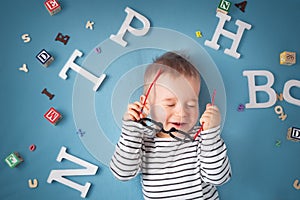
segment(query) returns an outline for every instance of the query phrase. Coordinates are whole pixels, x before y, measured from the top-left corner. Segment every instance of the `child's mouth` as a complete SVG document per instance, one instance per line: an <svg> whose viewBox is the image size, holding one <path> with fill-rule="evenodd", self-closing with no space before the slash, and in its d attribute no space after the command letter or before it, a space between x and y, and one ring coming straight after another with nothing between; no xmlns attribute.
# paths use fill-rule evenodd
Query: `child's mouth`
<svg viewBox="0 0 300 200"><path fill-rule="evenodd" d="M175 122L171 122L172 126L177 129L179 129L183 127L186 123Z"/></svg>

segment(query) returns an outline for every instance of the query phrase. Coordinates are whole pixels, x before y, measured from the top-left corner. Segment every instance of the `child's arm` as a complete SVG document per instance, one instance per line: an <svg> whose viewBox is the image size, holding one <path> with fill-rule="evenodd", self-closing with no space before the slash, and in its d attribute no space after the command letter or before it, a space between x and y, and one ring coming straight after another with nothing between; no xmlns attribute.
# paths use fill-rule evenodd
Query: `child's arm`
<svg viewBox="0 0 300 200"><path fill-rule="evenodd" d="M201 124L204 120L204 131L202 131L200 135L200 139L198 151L198 155L200 159L200 172L202 177L205 182L210 183L215 185L219 185L223 184L229 180L231 176L231 168L229 160L227 154L227 149L225 144L223 140L220 136L220 119L221 119L219 110L216 106L212 106L208 104L204 113L200 119Z"/></svg>
<svg viewBox="0 0 300 200"><path fill-rule="evenodd" d="M133 178L139 173L142 156L143 131L144 127L139 123L135 122L140 118L147 114L139 114L141 107L141 102L136 102L132 104L129 104L128 109L123 118L122 132L119 140L116 146L115 151L110 163L110 168L115 177L121 180L129 180ZM146 108L144 111L147 112L149 107Z"/></svg>

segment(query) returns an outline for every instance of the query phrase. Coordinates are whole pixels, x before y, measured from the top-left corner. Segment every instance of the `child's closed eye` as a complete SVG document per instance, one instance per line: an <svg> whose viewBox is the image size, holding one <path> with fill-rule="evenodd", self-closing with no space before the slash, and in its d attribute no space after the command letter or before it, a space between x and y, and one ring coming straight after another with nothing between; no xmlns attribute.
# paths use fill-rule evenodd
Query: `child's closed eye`
<svg viewBox="0 0 300 200"><path fill-rule="evenodd" d="M192 108L196 107L198 105L194 102L189 102L188 104L187 102L187 107Z"/></svg>
<svg viewBox="0 0 300 200"><path fill-rule="evenodd" d="M173 103L169 103L171 104L166 104L163 106L168 107L173 107L177 104Z"/></svg>
<svg viewBox="0 0 300 200"><path fill-rule="evenodd" d="M163 106L170 108L175 107L177 102L176 100L172 99L165 99L163 102Z"/></svg>

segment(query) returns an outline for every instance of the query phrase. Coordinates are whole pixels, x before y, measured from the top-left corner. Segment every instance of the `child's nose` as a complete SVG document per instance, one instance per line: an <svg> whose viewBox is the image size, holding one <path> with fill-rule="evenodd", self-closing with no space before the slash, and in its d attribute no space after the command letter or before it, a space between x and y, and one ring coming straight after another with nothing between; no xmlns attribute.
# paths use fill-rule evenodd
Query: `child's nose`
<svg viewBox="0 0 300 200"><path fill-rule="evenodd" d="M180 116L183 117L187 115L187 108L186 110L184 106L181 105L183 104L177 104L175 108L175 114Z"/></svg>

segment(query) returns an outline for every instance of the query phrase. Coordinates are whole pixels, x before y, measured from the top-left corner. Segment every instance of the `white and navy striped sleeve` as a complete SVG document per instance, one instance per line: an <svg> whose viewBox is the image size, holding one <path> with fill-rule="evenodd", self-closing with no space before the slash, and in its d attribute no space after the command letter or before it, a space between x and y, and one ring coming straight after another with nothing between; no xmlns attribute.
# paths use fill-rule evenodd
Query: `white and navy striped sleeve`
<svg viewBox="0 0 300 200"><path fill-rule="evenodd" d="M143 129L142 125L136 122L132 121L124 121L123 119L122 132L120 138L116 146L115 151L110 163L110 168L115 177L119 179L124 181L129 180L133 178L138 174L140 170L141 160L142 155Z"/></svg>
<svg viewBox="0 0 300 200"><path fill-rule="evenodd" d="M229 180L231 176L231 168L229 160L227 154L227 149L225 144L223 140L220 136L220 126L201 132L200 136L200 140L198 148L198 154L200 161L200 172L202 177L205 182L210 183L217 186L223 184Z"/></svg>

